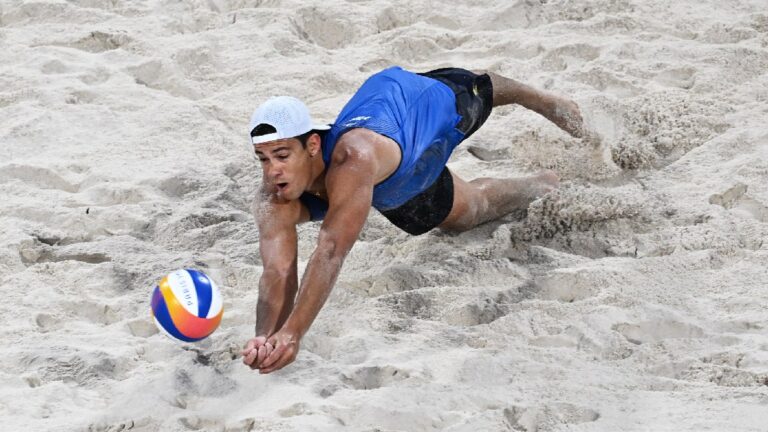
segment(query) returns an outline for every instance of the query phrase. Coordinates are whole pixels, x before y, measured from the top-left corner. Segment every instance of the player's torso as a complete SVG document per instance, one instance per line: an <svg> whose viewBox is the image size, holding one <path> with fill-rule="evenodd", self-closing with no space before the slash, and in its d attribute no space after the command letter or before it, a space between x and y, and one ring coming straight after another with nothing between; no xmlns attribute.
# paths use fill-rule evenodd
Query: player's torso
<svg viewBox="0 0 768 432"><path fill-rule="evenodd" d="M369 153L376 160L376 164L375 172L370 172L374 185L378 185L390 177L397 170L400 165L402 157L401 147L393 139L364 128L358 128L347 131L341 139L353 142L355 146L366 146ZM319 176L314 181L307 192L323 199L328 200L328 192L326 182L327 167L325 171ZM344 145L337 144L334 149L335 152L339 152L344 151ZM333 155L330 163L333 164Z"/></svg>
<svg viewBox="0 0 768 432"><path fill-rule="evenodd" d="M454 94L448 87L438 81L393 67L371 76L347 103L324 140L323 156L328 166L338 140L347 133L367 133L371 141L391 149L397 148L398 157L392 158L391 171L383 178L377 178L372 205L381 211L397 207L432 184L442 170L453 149L464 136L455 127L461 118L456 112Z"/></svg>

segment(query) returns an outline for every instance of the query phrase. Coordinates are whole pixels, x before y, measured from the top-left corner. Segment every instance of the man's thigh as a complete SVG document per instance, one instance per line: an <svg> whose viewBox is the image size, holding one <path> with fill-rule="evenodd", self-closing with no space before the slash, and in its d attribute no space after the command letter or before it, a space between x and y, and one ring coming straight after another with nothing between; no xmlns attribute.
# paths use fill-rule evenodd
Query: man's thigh
<svg viewBox="0 0 768 432"><path fill-rule="evenodd" d="M449 170L445 167L435 182L429 187L399 207L394 209L381 211L384 216L401 229L413 235L419 235L439 226L445 219L452 209L454 193L453 188L453 180Z"/></svg>
<svg viewBox="0 0 768 432"><path fill-rule="evenodd" d="M453 182L453 205L449 214L438 227L447 231L462 231L472 227L475 214L475 210L472 204L473 200L474 187L451 171Z"/></svg>

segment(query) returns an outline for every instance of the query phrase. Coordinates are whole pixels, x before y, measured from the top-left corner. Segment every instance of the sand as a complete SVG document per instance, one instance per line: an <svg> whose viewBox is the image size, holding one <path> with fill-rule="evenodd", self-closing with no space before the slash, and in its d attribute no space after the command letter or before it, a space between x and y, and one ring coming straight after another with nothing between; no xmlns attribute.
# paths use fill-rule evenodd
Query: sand
<svg viewBox="0 0 768 432"><path fill-rule="evenodd" d="M768 12L765 1L562 0L480 1L116 0L0 1L0 257L0 413L5 431L768 431ZM497 108L483 128L455 152L448 167L465 178L524 175L548 167L562 175L562 188L533 203L526 213L511 215L458 236L436 232L410 238L373 210L328 302L304 340L295 364L265 377L243 366L236 354L252 333L259 275L258 233L248 208L262 174L248 148L247 123L252 110L270 95L287 94L304 99L317 119L330 122L366 76L392 64L419 71L448 66L487 69L576 99L593 134L589 139L573 139L536 114L519 107ZM220 285L225 299L222 325L211 338L194 345L177 344L156 330L150 315L150 294L159 277L181 266L202 269ZM300 226L300 269L313 251L319 224Z"/></svg>

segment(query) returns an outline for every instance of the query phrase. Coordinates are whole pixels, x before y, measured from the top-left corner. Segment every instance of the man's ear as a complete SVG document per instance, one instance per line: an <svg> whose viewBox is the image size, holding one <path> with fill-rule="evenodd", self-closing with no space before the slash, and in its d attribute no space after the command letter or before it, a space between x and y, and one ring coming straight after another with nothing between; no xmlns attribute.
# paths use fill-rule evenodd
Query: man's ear
<svg viewBox="0 0 768 432"><path fill-rule="evenodd" d="M312 157L318 154L321 150L321 138L319 134L313 132L307 140L307 149Z"/></svg>

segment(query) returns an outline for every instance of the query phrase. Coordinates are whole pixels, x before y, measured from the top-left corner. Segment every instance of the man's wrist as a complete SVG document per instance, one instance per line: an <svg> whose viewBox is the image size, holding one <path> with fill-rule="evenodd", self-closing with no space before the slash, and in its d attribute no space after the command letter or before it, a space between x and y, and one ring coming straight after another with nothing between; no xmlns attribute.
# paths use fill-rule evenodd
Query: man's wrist
<svg viewBox="0 0 768 432"><path fill-rule="evenodd" d="M306 330L305 326L303 326L290 317L286 321L281 330L288 333L292 334L297 340L302 338Z"/></svg>
<svg viewBox="0 0 768 432"><path fill-rule="evenodd" d="M254 329L255 331L255 335L256 337L261 336L267 337L271 336L274 332L274 330L269 330L264 328L257 325Z"/></svg>

